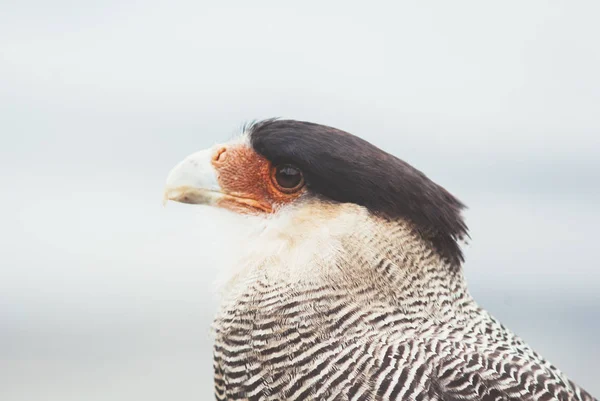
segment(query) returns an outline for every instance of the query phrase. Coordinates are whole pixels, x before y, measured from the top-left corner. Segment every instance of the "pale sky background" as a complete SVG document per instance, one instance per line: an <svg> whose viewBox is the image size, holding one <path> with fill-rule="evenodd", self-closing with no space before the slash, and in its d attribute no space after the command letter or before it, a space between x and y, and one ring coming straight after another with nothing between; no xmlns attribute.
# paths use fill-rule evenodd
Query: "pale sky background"
<svg viewBox="0 0 600 401"><path fill-rule="evenodd" d="M188 1L4 1L0 5L0 290L0 397L3 401L62 400L207 400L212 398L211 341L208 328L215 308L214 280L239 245L244 224L225 212L183 205L161 206L163 183L170 168L189 153L234 136L245 121L275 116L308 120L348 130L415 165L466 203L472 239L466 250L466 273L472 293L481 304L589 391L600 396L600 264L598 260L600 157L600 3L595 1L409 2L296 2Z"/></svg>

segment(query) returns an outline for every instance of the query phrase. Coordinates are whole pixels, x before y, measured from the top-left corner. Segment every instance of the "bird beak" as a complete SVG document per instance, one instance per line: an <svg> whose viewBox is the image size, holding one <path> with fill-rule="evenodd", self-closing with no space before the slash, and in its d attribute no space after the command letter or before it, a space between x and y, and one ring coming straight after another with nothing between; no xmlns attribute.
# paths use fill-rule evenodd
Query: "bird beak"
<svg viewBox="0 0 600 401"><path fill-rule="evenodd" d="M215 151L213 148L197 152L187 157L172 169L168 176L165 189L163 203L165 203L170 200L183 203L212 205L217 203L223 196L223 194L217 178L217 174L212 162Z"/></svg>

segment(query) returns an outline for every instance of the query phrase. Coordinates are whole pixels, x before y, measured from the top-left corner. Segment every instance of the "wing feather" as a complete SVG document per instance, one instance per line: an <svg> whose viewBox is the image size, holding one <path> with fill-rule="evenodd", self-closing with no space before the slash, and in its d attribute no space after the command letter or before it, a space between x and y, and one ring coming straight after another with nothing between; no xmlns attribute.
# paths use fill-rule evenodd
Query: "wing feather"
<svg viewBox="0 0 600 401"><path fill-rule="evenodd" d="M596 401L592 396L573 383L562 378L544 365L525 355L519 355L506 348L500 348L488 352L468 348L455 343L453 355L443 358L433 371L430 386L430 394L435 394L440 401L586 401Z"/></svg>

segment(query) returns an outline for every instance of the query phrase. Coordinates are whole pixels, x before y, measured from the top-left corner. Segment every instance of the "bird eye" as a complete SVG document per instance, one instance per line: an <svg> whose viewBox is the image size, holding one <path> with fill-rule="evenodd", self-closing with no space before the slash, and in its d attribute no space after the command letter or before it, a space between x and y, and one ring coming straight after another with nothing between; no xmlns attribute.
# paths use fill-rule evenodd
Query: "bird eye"
<svg viewBox="0 0 600 401"><path fill-rule="evenodd" d="M300 189L304 185L304 181L302 173L300 169L294 166L287 164L276 167L274 171L274 178L276 182L280 189L286 192L294 192Z"/></svg>

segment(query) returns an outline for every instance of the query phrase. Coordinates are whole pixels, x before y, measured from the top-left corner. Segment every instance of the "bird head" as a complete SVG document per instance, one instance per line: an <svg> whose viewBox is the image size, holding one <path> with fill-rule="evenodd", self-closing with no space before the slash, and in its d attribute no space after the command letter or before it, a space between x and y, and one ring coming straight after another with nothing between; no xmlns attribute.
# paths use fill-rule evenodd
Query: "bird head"
<svg viewBox="0 0 600 401"><path fill-rule="evenodd" d="M374 216L391 221L399 220L410 223L424 240L444 259L457 266L463 259L458 241L467 235L467 229L461 215L463 204L444 189L427 178L423 173L401 160L358 137L334 128L302 121L270 119L251 124L245 128L243 135L234 141L194 153L175 166L168 176L164 199L185 203L209 205L227 209L237 213L269 217L283 213L287 210L302 210L304 205L322 205L328 208L350 204L356 205Z"/></svg>

